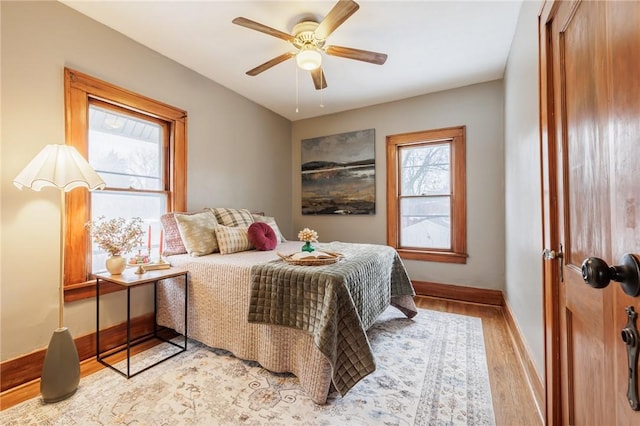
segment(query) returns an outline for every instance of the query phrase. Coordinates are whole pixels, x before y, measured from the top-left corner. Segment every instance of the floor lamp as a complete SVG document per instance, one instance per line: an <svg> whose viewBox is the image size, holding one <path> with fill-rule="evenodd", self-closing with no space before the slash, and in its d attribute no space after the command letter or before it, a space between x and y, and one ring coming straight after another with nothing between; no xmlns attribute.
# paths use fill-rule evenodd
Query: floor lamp
<svg viewBox="0 0 640 426"><path fill-rule="evenodd" d="M73 146L52 144L45 147L18 175L12 182L20 189L26 187L38 192L45 187L56 187L60 193L60 234L59 285L59 324L52 336L47 349L42 370L40 389L44 402L51 403L66 399L75 393L79 384L80 374L79 358L75 344L68 328L64 326L63 316L64 304L64 260L65 238L65 193L77 188L84 187L90 191L105 188L105 183L95 171Z"/></svg>

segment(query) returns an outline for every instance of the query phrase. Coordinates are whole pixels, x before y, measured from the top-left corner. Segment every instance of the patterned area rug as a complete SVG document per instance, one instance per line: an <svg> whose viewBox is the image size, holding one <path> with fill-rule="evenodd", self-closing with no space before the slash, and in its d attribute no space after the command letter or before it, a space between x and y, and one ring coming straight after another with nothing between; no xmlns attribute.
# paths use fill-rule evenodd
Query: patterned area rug
<svg viewBox="0 0 640 426"><path fill-rule="evenodd" d="M44 404L39 396L0 413L0 425L249 425L490 425L495 424L486 362L481 319L420 309L417 316L410 320L394 308L389 308L367 332L378 364L376 371L361 381L344 398L332 392L326 405L318 406L302 393L295 376L288 374L273 374L256 363L239 360L228 352L209 348L195 341L189 341L189 350L128 380L109 369L104 369L81 380L78 391L70 398L56 404ZM144 360L148 362L154 357L174 348L164 343L132 359L132 373Z"/></svg>

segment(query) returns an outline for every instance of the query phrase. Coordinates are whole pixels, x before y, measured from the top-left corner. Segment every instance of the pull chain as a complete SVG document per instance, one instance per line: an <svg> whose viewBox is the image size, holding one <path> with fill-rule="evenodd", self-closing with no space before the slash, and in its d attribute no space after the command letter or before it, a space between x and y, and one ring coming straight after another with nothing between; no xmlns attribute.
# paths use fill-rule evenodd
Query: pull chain
<svg viewBox="0 0 640 426"><path fill-rule="evenodd" d="M296 71L295 78L295 82L296 88L295 86L296 98L296 108L295 112L298 113L299 111L299 85L298 68L299 67L295 66Z"/></svg>
<svg viewBox="0 0 640 426"><path fill-rule="evenodd" d="M320 76L320 84L321 88L320 91L320 107L323 108L324 108L323 99L323 93L324 87L323 89L324 84L323 79L324 75L321 69Z"/></svg>

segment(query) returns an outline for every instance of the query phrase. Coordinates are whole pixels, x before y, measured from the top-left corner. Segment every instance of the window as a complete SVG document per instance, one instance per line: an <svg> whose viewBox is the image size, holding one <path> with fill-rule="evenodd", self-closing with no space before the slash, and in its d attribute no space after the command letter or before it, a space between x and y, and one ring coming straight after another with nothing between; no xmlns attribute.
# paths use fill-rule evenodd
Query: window
<svg viewBox="0 0 640 426"><path fill-rule="evenodd" d="M66 144L73 145L84 155L107 184L104 190L91 192L79 190L68 193L66 198L67 224L65 251L65 301L94 296L95 290L92 274L104 270L104 261L107 255L93 245L83 224L102 215L109 218L120 216L125 218L140 217L145 221L145 233L151 230L153 247L158 248L161 225L158 218L166 211L186 211L186 112L69 69L65 69Z"/></svg>
<svg viewBox="0 0 640 426"><path fill-rule="evenodd" d="M465 126L387 136L387 244L395 248L403 258L454 263L466 263L466 218Z"/></svg>
<svg viewBox="0 0 640 426"><path fill-rule="evenodd" d="M91 219L95 220L101 216L108 218L119 217L141 217L144 222L143 228L152 238L148 239L152 249L151 253L155 256L159 247L159 240L161 224L158 218L167 211L168 189L165 171L170 168L167 154L169 125L165 121L90 98L89 106L88 160L107 184L104 190L91 192ZM105 271L105 261L108 255L94 243L92 247L92 273ZM122 253L127 257L137 253Z"/></svg>

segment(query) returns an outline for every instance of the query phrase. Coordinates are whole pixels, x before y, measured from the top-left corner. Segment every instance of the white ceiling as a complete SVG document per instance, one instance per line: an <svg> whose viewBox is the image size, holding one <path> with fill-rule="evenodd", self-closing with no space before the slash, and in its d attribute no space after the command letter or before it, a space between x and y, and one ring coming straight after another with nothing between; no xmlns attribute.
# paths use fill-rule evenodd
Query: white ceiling
<svg viewBox="0 0 640 426"><path fill-rule="evenodd" d="M433 92L502 78L521 4L521 0L485 1L447 1L357 0L361 8L329 36L327 44L374 51L389 54L386 63L381 66L323 54L323 67L328 87L322 91L315 91L309 72L296 69L294 58L253 77L244 74L248 70L292 49L289 42L233 24L231 19L241 16L290 34L293 27L303 16L313 15L319 22L332 8L336 1L177 1L143 0L133 1L111 0L90 1L59 0L63 3L265 107L293 121L406 98Z"/></svg>

